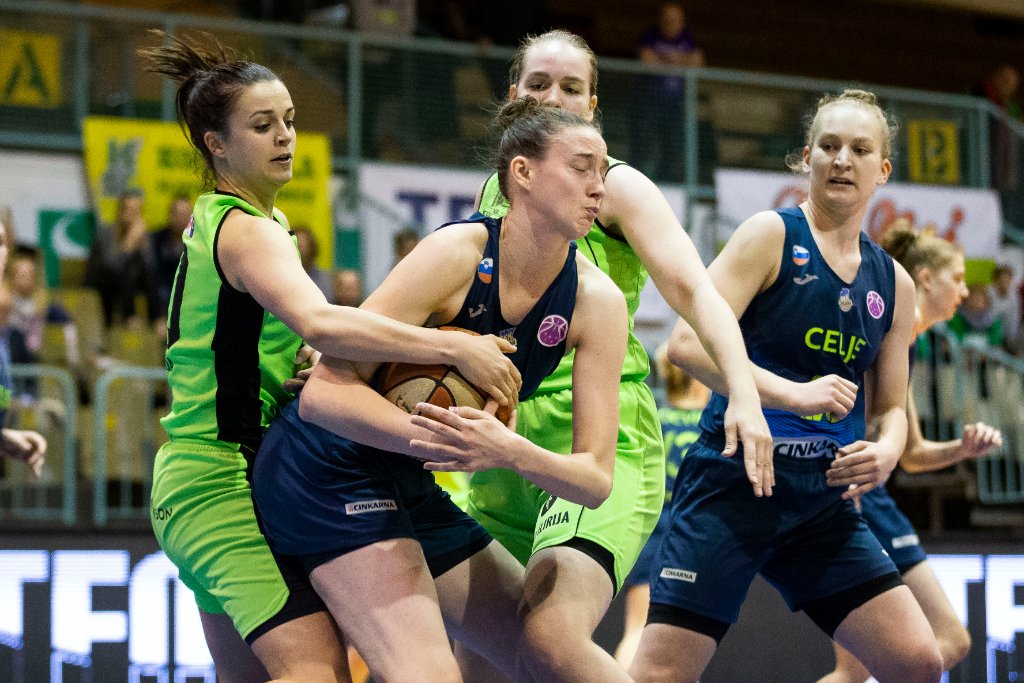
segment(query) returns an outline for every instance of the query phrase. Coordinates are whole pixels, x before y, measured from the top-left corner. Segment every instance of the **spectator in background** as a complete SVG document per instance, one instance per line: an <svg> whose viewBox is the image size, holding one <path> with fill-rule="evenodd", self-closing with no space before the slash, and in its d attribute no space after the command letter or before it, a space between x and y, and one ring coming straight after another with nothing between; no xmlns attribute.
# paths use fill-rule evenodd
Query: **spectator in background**
<svg viewBox="0 0 1024 683"><path fill-rule="evenodd" d="M681 181L683 177L684 143L683 132L685 79L680 76L658 76L648 75L639 77L639 101L643 102L639 124L634 129L634 150L631 161L633 165L646 174L661 180ZM705 62L704 54L687 25L684 8L678 2L666 2L661 5L658 24L647 31L641 39L638 52L639 59L646 64L677 67L703 67Z"/></svg>
<svg viewBox="0 0 1024 683"><path fill-rule="evenodd" d="M0 214L0 455L27 463L36 479L40 477L44 463L47 446L46 438L34 431L10 429L3 427L12 396L12 383L6 323L11 310L11 299L10 290L2 281L8 254L8 236L11 232L10 217Z"/></svg>
<svg viewBox="0 0 1024 683"><path fill-rule="evenodd" d="M16 244L13 216L13 211L9 205L0 205L0 227L4 231L5 244L10 245Z"/></svg>
<svg viewBox="0 0 1024 683"><path fill-rule="evenodd" d="M332 286L330 274L317 266L317 260L319 253L319 244L314 233L308 227L300 226L292 229L296 237L298 251L302 265L307 274L324 294L329 303L333 303L332 298Z"/></svg>
<svg viewBox="0 0 1024 683"><path fill-rule="evenodd" d="M1000 194L1006 219L1013 224L1019 225L1024 215L1024 202L1019 195L1021 158L1018 140L1013 131L1002 121L995 119L990 124L991 175L993 186ZM1010 64L1003 64L997 68L975 87L974 94L986 98L1013 118L1021 119L1022 115L1021 107L1016 98L1020 83L1020 72Z"/></svg>
<svg viewBox="0 0 1024 683"><path fill-rule="evenodd" d="M1002 323L997 312L992 305L988 289L985 285L975 284L968 287L968 296L955 315L948 323L950 330L962 341L966 339L979 339L991 346L1001 347L1004 337Z"/></svg>
<svg viewBox="0 0 1024 683"><path fill-rule="evenodd" d="M356 269L341 269L334 274L333 281L333 303L337 305L357 307L364 301L364 290L361 275Z"/></svg>
<svg viewBox="0 0 1024 683"><path fill-rule="evenodd" d="M151 246L155 263L155 284L158 310L161 317L167 311L175 273L184 249L183 234L192 215L192 201L187 195L176 195L169 206L167 223L161 230L151 233Z"/></svg>
<svg viewBox="0 0 1024 683"><path fill-rule="evenodd" d="M7 324L10 331L10 346L11 362L19 364L32 364L40 362L43 343L43 333L46 325L60 325L63 333L67 367L76 372L80 366L77 329L70 313L61 304L50 301L48 293L42 286L39 270L39 255L35 249L21 246L16 248L8 267L11 308Z"/></svg>
<svg viewBox="0 0 1024 683"><path fill-rule="evenodd" d="M992 307L1001 323L1003 334L1003 346L1009 353L1017 354L1020 348L1020 333L1021 309L1018 291L1013 286L1014 274L1012 268L1007 265L999 265L994 272L994 280L987 293L992 303Z"/></svg>
<svg viewBox="0 0 1024 683"><path fill-rule="evenodd" d="M407 255L410 253L420 240L420 235L418 231L412 228L406 228L401 230L393 235L393 250L394 256L393 267Z"/></svg>
<svg viewBox="0 0 1024 683"><path fill-rule="evenodd" d="M147 227L142 213L143 197L140 189L126 190L118 199L116 219L113 224L98 226L86 266L85 285L98 291L102 304L105 324L108 328L117 323L134 324L139 322L140 316L136 308L136 300L139 295L145 296L148 322L153 322L159 317L155 280L155 261Z"/></svg>

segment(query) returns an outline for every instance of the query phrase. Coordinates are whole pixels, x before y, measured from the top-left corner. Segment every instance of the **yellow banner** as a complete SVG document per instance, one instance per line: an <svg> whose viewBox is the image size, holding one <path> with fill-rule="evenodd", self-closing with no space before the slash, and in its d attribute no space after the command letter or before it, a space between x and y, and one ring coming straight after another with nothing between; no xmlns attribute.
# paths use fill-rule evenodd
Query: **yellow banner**
<svg viewBox="0 0 1024 683"><path fill-rule="evenodd" d="M957 127L953 121L933 120L910 120L907 125L908 168L910 180L914 182L955 185L960 183L959 141Z"/></svg>
<svg viewBox="0 0 1024 683"><path fill-rule="evenodd" d="M62 85L60 72L61 46L58 36L17 30L0 29L0 105L42 108L56 108L62 103Z"/></svg>
<svg viewBox="0 0 1024 683"><path fill-rule="evenodd" d="M117 198L125 189L140 189L144 194L144 216L151 229L159 229L165 225L170 204L177 195L186 195L193 199L204 190L202 183L203 159L191 146L176 123L118 118L89 116L83 122L84 156L91 194L99 221L111 222L115 219ZM320 247L317 263L324 268L333 268L333 223L328 184L331 168L330 140L326 135L300 132L293 162L293 179L278 192L275 206L285 213L292 228L307 226L315 235Z"/></svg>

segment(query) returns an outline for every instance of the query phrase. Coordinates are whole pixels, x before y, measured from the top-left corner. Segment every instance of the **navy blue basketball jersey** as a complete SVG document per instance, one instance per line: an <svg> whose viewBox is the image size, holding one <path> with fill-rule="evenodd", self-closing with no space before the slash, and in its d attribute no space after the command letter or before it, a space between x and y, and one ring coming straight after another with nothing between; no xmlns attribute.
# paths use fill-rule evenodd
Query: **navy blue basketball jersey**
<svg viewBox="0 0 1024 683"><path fill-rule="evenodd" d="M768 289L754 297L739 322L750 358L757 365L790 380L802 383L832 373L858 383L857 404L863 403L864 372L873 364L885 334L891 327L895 302L895 271L892 258L862 233L860 239L861 263L853 282L847 283L832 271L819 251L802 210L797 207L777 210L785 225L785 240L778 277ZM765 409L764 413L773 436L775 455L802 457L833 456L837 448L852 442L864 432L862 404L842 419L834 419L829 413L804 418L783 410ZM701 418L701 428L709 444L716 448L724 441L723 420L727 399L716 392Z"/></svg>
<svg viewBox="0 0 1024 683"><path fill-rule="evenodd" d="M502 315L499 291L499 241L502 219L496 219L477 213L465 221L454 223L479 222L487 226L488 236L486 247L469 291L457 316L445 325L471 330L483 335L490 334L505 338L515 344L518 350L509 357L522 375L522 385L518 400L525 400L534 392L544 378L553 372L566 352L566 338L576 302L578 276L576 262L576 243L570 243L567 257L562 269L527 315L517 324L508 323Z"/></svg>

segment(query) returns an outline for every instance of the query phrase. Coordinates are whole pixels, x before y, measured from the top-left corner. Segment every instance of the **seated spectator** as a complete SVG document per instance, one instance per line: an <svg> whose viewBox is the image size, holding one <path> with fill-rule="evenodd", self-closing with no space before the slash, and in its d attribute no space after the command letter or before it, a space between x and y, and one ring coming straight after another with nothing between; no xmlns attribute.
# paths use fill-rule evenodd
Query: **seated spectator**
<svg viewBox="0 0 1024 683"><path fill-rule="evenodd" d="M320 268L317 264L317 258L319 254L319 244L314 233L308 227L301 226L293 228L302 265L307 274L324 294L330 304L333 297L331 279L329 273Z"/></svg>
<svg viewBox="0 0 1024 683"><path fill-rule="evenodd" d="M333 304L357 307L364 301L364 290L361 275L356 269L341 269L334 274L333 283Z"/></svg>
<svg viewBox="0 0 1024 683"><path fill-rule="evenodd" d="M968 287L968 296L952 319L947 323L949 328L961 341L972 340L995 347L1001 347L1003 340L1003 328L997 312L992 305L987 286L979 284L975 284Z"/></svg>
<svg viewBox="0 0 1024 683"><path fill-rule="evenodd" d="M175 273L184 249L183 233L192 215L192 201L188 196L180 195L173 198L168 211L168 220L165 227L151 234L151 246L155 263L155 283L158 312L162 316L167 312Z"/></svg>
<svg viewBox="0 0 1024 683"><path fill-rule="evenodd" d="M1003 345L1009 353L1017 354L1020 349L1020 335L1021 309L1019 295L1013 286L1014 274L1012 269L1007 265L999 265L994 272L994 280L988 293L991 300L993 309L1001 322L1003 333Z"/></svg>
<svg viewBox="0 0 1024 683"><path fill-rule="evenodd" d="M41 476L47 445L46 439L40 434L34 431L5 428L6 414L11 403L12 389L8 343L7 322L11 309L11 294L9 289L2 281L8 253L9 218L0 215L0 455L26 463L37 480Z"/></svg>
<svg viewBox="0 0 1024 683"><path fill-rule="evenodd" d="M128 190L119 197L116 217L113 225L99 225L92 244L86 267L85 285L98 291L102 304L105 324L108 328L117 322L135 324L140 320L136 307L136 296L145 295L149 323L153 322L160 316L155 284L155 261L142 211L143 198L140 190Z"/></svg>
<svg viewBox="0 0 1024 683"><path fill-rule="evenodd" d="M11 298L11 309L7 325L10 331L10 352L12 363L29 364L40 362L44 327L51 324L62 326L67 367L77 371L79 365L78 332L72 316L62 305L51 301L48 293L42 285L39 269L39 256L35 249L28 247L18 247L10 260L8 275Z"/></svg>

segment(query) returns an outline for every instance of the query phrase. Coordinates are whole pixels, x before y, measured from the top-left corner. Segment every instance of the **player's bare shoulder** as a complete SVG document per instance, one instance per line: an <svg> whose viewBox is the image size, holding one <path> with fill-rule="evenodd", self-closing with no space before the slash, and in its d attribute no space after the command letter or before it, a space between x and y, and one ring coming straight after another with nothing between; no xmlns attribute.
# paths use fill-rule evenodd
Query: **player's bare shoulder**
<svg viewBox="0 0 1024 683"><path fill-rule="evenodd" d="M624 295L607 274L602 271L579 252L576 257L578 278L576 307L574 311L572 328L570 332L570 345L574 346L579 340L578 334L585 333L583 329L597 326L612 334L620 323L624 339L628 323L628 315Z"/></svg>
<svg viewBox="0 0 1024 683"><path fill-rule="evenodd" d="M462 266L476 266L486 246L488 235L486 226L480 222L469 222L449 225L431 232L417 245L416 250L426 250L433 256L452 268L461 270Z"/></svg>

